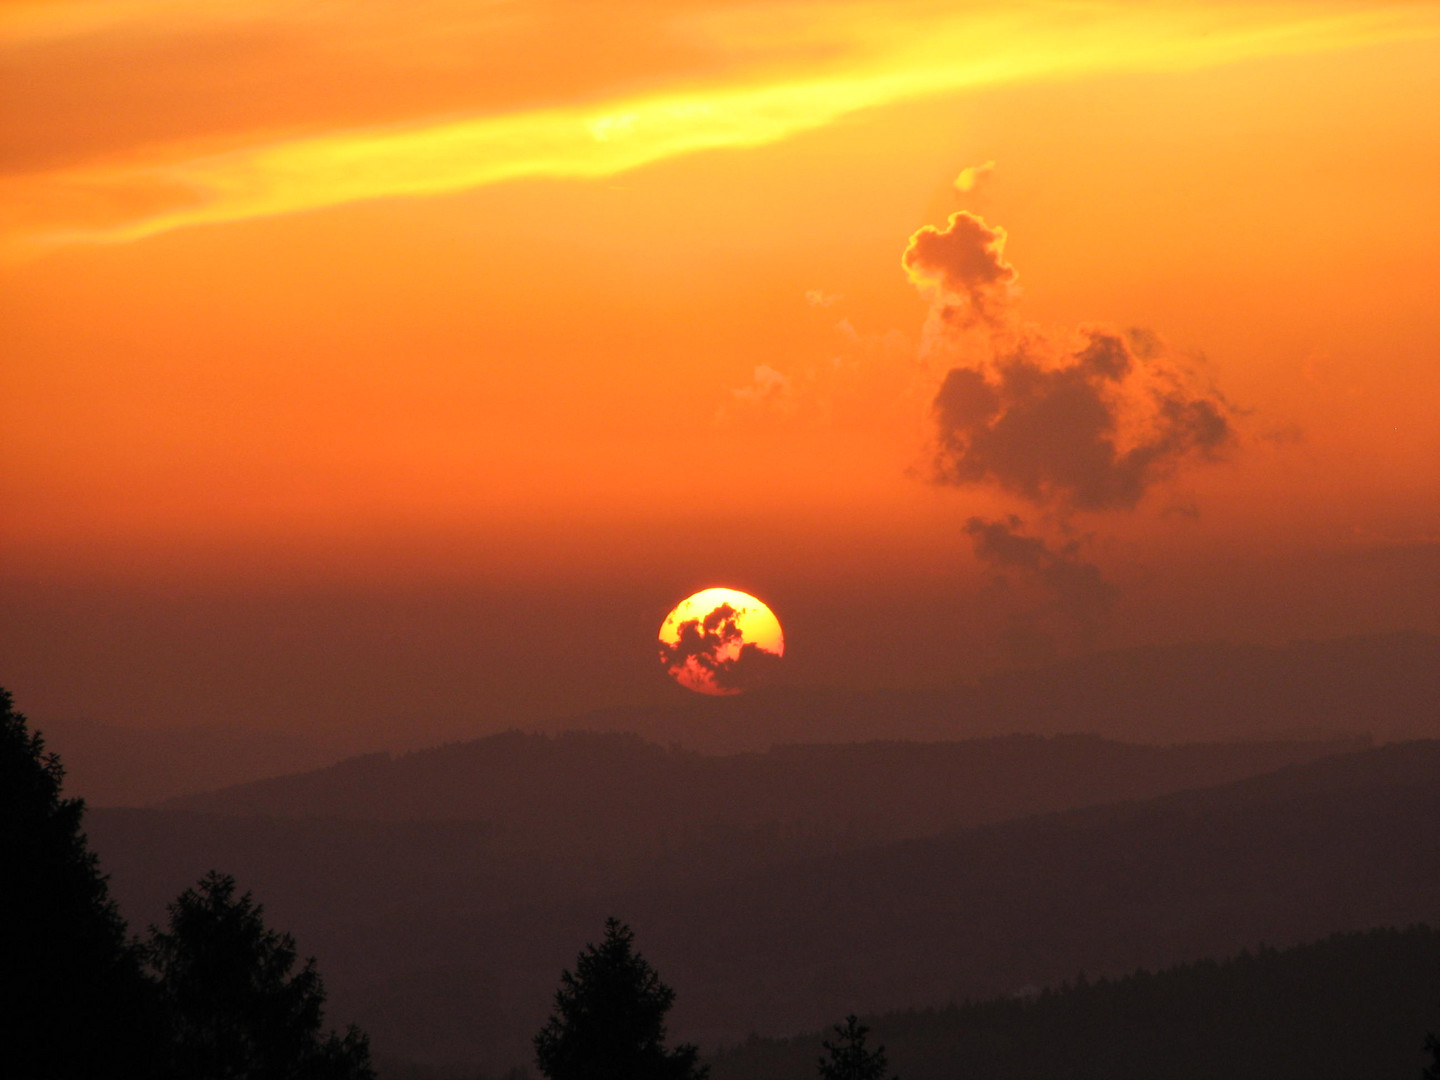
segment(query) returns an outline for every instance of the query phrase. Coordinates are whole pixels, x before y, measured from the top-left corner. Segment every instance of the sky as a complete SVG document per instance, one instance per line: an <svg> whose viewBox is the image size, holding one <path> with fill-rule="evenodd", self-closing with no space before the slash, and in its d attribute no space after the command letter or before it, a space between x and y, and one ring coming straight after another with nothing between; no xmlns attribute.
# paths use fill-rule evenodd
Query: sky
<svg viewBox="0 0 1440 1080"><path fill-rule="evenodd" d="M653 646L664 615L692 591L723 585L761 597L785 626L785 679L795 685L926 686L1094 649L1217 638L1261 643L1440 626L1440 5L1429 3L969 2L268 2L264 0L15 0L0 10L0 603L0 678L32 717L85 717L144 728L210 723L449 737L600 706L676 700Z"/></svg>

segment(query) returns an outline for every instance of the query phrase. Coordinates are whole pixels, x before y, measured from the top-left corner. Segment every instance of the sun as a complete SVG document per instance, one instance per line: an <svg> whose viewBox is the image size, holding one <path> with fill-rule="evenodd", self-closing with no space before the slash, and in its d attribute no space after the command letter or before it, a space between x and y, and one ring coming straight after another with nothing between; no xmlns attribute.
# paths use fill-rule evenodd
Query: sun
<svg viewBox="0 0 1440 1080"><path fill-rule="evenodd" d="M784 638L780 623L770 608L756 597L737 590L719 587L702 590L680 602L665 619L659 631L660 657L669 674L686 688L709 695L733 695L767 680L784 652Z"/></svg>

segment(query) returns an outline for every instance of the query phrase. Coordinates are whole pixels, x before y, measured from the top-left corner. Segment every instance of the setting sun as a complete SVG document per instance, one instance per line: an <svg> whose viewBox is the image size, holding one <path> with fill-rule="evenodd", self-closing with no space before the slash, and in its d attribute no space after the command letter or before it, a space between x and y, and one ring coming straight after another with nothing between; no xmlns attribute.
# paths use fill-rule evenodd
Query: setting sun
<svg viewBox="0 0 1440 1080"><path fill-rule="evenodd" d="M744 592L725 588L707 588L685 599L666 617L659 634L661 660L669 674L683 687L710 695L731 695L763 682L784 651L784 637L778 620L766 604Z"/></svg>

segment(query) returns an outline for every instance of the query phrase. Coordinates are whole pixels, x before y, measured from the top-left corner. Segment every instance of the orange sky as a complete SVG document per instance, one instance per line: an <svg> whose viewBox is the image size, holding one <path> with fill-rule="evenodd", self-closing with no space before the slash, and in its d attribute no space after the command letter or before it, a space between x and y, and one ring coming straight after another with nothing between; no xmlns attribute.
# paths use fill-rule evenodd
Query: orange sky
<svg viewBox="0 0 1440 1080"><path fill-rule="evenodd" d="M647 627L692 589L724 580L772 602L785 625L796 680L939 681L1004 658L993 630L1018 618L1065 649L1209 635L1251 640L1440 625L1440 304L1440 5L1432 3L618 3L17 0L0 10L0 321L3 325L0 587L25 618L2 639L23 705L138 722L256 718L256 702L228 691L211 700L195 669L258 670L267 602L327 625L370 597L407 597L362 643L306 653L328 687L396 642L424 657L408 683L456 687L423 707L463 714L488 693L524 712L525 688L498 670L547 671L564 662L544 623L604 595L630 598L636 627L584 623L593 639L569 693L534 699L534 710L662 696ZM948 368L974 362L900 266L910 235L963 209L1006 231L1005 335L1039 335L1061 356L1079 327L1146 328L1199 394L1223 394L1230 434L1216 454L1179 453L1124 507L1027 497L995 475L937 485L933 402ZM485 596L503 590L531 660L488 668L447 617L427 597ZM1043 546L1041 567L986 562L968 520L1007 521ZM1114 595L1082 619L1046 593L1045 568L1100 574ZM105 699L106 679L77 669L187 687L127 706ZM284 699L309 675L277 676L263 707L284 720ZM955 190L960 170L992 161L969 192Z"/></svg>

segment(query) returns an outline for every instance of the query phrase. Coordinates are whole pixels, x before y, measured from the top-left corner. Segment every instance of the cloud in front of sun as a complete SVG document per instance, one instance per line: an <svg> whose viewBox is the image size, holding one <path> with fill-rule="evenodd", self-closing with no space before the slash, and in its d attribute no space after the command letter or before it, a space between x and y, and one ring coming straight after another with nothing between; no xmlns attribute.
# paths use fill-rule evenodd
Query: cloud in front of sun
<svg viewBox="0 0 1440 1080"><path fill-rule="evenodd" d="M784 652L784 636L778 620L768 606L748 593L726 588L707 588L685 599L666 617L659 634L660 658L668 673L683 687L709 695L733 695L766 681Z"/></svg>

